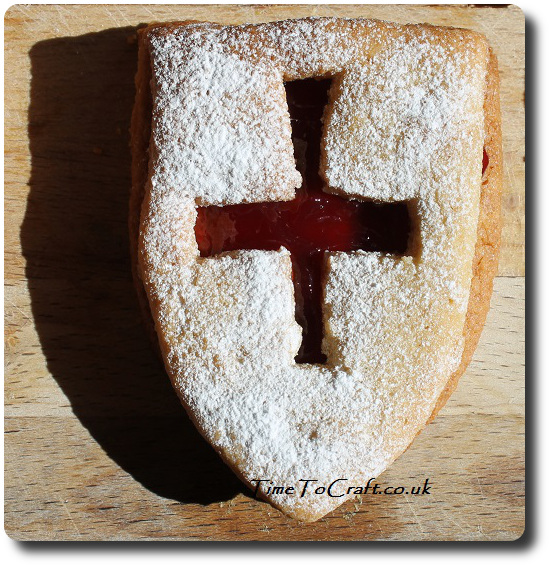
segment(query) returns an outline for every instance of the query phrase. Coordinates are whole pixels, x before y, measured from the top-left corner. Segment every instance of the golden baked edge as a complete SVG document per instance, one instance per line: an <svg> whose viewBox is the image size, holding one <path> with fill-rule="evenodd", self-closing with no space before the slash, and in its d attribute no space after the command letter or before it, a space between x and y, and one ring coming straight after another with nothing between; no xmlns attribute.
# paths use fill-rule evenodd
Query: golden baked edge
<svg viewBox="0 0 551 567"><path fill-rule="evenodd" d="M469 364L475 351L482 332L490 305L493 288L493 281L498 269L499 254L502 224L501 211L503 158L502 151L501 116L500 110L498 62L494 53L490 49L490 59L487 75L487 83L484 104L485 130L484 148L488 157L488 164L482 177L477 238L473 263L473 274L464 329L465 344L460 365L450 378L439 398L428 423L434 419L457 387L459 379Z"/></svg>
<svg viewBox="0 0 551 567"><path fill-rule="evenodd" d="M488 158L488 165L482 177L477 238L473 263L473 274L464 329L465 344L459 368L450 376L427 423L432 421L445 404L457 386L458 382L471 360L479 340L490 305L494 278L497 272L501 232L502 154L501 137L501 121L499 97L499 76L496 55L491 53L487 76L487 84L484 103L485 131L484 148ZM129 210L129 229L132 272L145 325L157 353L161 356L161 350L149 304L138 266L138 245L140 226L140 213L148 176L149 157L148 153L151 131L151 111L152 105L150 87L151 73L149 55L145 42L148 27L138 31L139 45L139 58L136 79L136 95L131 124L132 182ZM172 22L166 27L174 27L192 22Z"/></svg>

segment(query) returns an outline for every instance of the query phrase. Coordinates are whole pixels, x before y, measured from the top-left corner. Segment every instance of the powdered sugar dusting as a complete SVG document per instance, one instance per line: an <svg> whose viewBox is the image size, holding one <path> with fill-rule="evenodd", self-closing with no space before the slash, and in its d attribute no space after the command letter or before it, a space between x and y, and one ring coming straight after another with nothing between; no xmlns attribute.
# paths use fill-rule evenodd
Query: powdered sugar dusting
<svg viewBox="0 0 551 567"><path fill-rule="evenodd" d="M285 94L282 79L268 66L256 66L225 49L215 30L206 30L204 34L186 32L184 27L171 34L150 37L156 96L154 109L155 169L162 177L162 181L178 190L182 198L192 196L199 205L263 201L268 197L275 200L292 199L302 180L295 167L292 147L287 144L291 134L290 122L285 107Z"/></svg>
<svg viewBox="0 0 551 567"><path fill-rule="evenodd" d="M148 35L153 70L154 116L151 155L151 182L142 213L142 270L169 371L179 393L205 436L246 480L268 478L281 485L295 484L302 478L314 478L324 485L340 477L359 484L383 471L408 445L428 418L447 379L459 364L476 235L483 136L483 103L487 48L481 37L459 30L389 24L364 20L311 19L253 26L224 27L201 24L152 29ZM289 252L243 251L200 259L193 233L196 205L290 199L300 180L294 166L283 80L335 75L326 121L322 167L332 190L358 198L410 201L417 218L420 244L405 258L365 252L329 254L325 299L325 348L328 365L295 365L302 332L295 321ZM304 497L277 494L270 499L295 517L315 519L343 502L311 493Z"/></svg>

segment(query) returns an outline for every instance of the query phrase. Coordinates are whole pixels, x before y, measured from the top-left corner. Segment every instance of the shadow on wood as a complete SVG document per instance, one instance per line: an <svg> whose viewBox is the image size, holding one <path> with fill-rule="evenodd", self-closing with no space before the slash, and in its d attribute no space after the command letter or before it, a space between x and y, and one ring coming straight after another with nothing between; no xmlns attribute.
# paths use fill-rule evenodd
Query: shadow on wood
<svg viewBox="0 0 551 567"><path fill-rule="evenodd" d="M130 181L129 123L133 102L137 52L135 28L127 27L72 38L68 37L38 42L30 51L32 74L29 132L32 167L29 198L21 234L35 322L49 370L69 400L75 415L112 459L148 489L166 498L205 504L228 499L246 489L195 430L178 401L143 329L130 271L127 216Z"/></svg>

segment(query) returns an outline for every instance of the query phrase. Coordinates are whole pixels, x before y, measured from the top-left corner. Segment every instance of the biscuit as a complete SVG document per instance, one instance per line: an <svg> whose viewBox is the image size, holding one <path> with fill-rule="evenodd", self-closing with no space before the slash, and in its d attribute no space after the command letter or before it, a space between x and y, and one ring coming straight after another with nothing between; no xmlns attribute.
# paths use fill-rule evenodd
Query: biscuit
<svg viewBox="0 0 551 567"><path fill-rule="evenodd" d="M449 398L474 351L488 310L500 239L501 149L497 63L482 35L466 30L363 20L312 18L256 25L230 26L191 22L154 25L141 30L136 102L132 119L133 186L129 219L134 273L143 309L152 315L152 329L176 392L198 429L247 485L254 487L253 479L265 478L285 487L308 477L325 486L338 477L359 485L381 473L400 455ZM197 206L291 200L301 180L295 166L283 83L310 77L333 79L324 119L321 168L329 192L353 199L407 202L415 228L406 256L359 251L327 253L324 289L324 365L294 363L301 339L301 330L295 319L290 257L288 251L236 251L201 259L194 233ZM258 493L292 517L312 522L345 501L320 494L269 494L263 489ZM482 149L488 161L481 179Z"/></svg>

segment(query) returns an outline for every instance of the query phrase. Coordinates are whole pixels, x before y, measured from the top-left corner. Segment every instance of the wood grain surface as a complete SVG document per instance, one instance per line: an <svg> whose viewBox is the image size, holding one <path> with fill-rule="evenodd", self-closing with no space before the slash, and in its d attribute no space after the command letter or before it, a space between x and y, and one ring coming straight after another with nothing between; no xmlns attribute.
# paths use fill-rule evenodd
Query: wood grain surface
<svg viewBox="0 0 551 567"><path fill-rule="evenodd" d="M516 7L430 6L277 6L17 5L7 11L5 21L5 526L10 537L25 540L515 540L524 530L524 146L524 17ZM210 20L225 23L257 22L310 15L367 16L402 22L426 22L472 28L486 34L500 62L505 168L503 249L490 314L475 358L446 407L400 459L377 480L383 486L415 486L430 478L430 495L367 495L346 504L315 524L297 523L252 496L193 429L178 402L142 328L130 274L126 220L130 182L128 136L136 58L135 27L147 22L189 19Z"/></svg>

